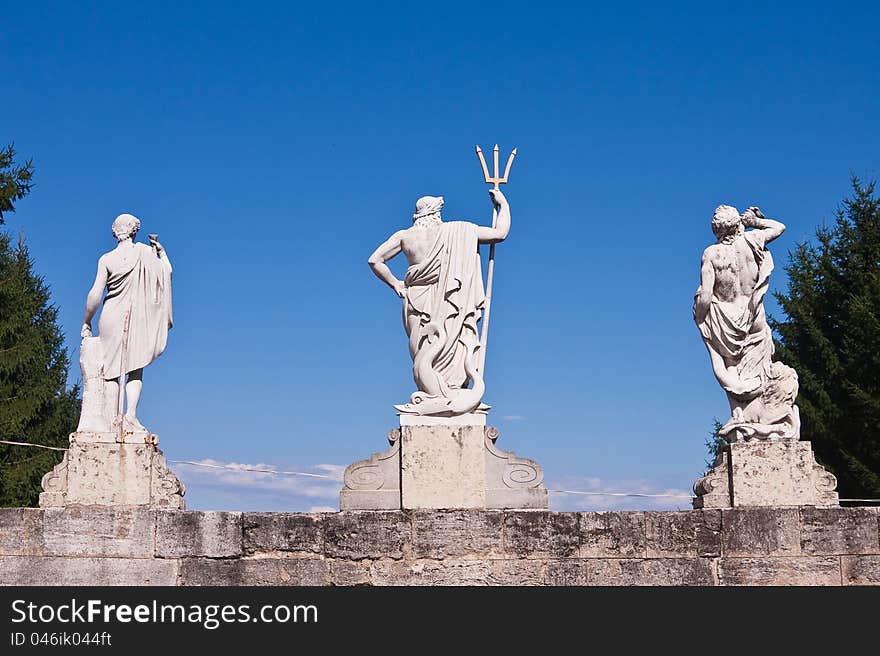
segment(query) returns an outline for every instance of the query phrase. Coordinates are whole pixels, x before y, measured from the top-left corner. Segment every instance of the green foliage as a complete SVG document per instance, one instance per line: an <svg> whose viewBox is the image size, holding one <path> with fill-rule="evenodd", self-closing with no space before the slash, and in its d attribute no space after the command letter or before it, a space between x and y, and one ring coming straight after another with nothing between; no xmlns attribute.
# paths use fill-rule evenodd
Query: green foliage
<svg viewBox="0 0 880 656"><path fill-rule="evenodd" d="M11 144L4 149L0 150L0 226L4 223L4 212L15 212L14 203L23 198L30 192L32 187L33 169L32 160L28 160L22 165L16 165L14 144Z"/></svg>
<svg viewBox="0 0 880 656"><path fill-rule="evenodd" d="M713 427L706 440L705 444L710 457L706 462L707 471L711 469L714 465L715 460L718 455L726 449L728 443L724 438L720 436L719 432L723 425L716 417L713 421Z"/></svg>
<svg viewBox="0 0 880 656"><path fill-rule="evenodd" d="M800 383L799 404L802 422L802 438L811 442L818 459L837 476L841 498L880 498L880 200L875 195L875 183L862 184L853 178L853 196L845 200L836 212L834 225L818 227L814 243L803 243L796 247L786 268L789 278L788 292L775 294L786 318L770 322L778 336L777 357L797 370Z"/></svg>
<svg viewBox="0 0 880 656"><path fill-rule="evenodd" d="M9 234L0 233L0 439L63 447L67 445L67 435L75 429L79 414L78 388L66 389L68 358L57 322L57 308L51 304L49 291L42 279L34 274L31 260L22 239L13 247ZM20 446L0 445L0 506L31 506L37 504L42 476L61 460L61 452ZM10 199L19 200L29 190L27 186L19 188L15 195L2 197L6 210L11 208ZM5 172L2 183L3 195L7 192ZM30 180L30 162L24 167L28 172L24 179ZM2 156L12 155L10 148Z"/></svg>

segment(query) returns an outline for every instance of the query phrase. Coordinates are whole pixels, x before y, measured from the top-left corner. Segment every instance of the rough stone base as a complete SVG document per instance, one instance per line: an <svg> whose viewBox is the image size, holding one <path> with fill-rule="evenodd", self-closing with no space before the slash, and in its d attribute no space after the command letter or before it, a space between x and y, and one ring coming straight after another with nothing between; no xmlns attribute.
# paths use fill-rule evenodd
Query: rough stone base
<svg viewBox="0 0 880 656"><path fill-rule="evenodd" d="M419 424L410 419L389 433L390 449L367 460L355 462L347 468L344 476L345 486L340 493L340 510L360 510L498 508L544 509L548 507L547 489L542 486L543 472L538 463L495 448L498 432L495 428L487 428L478 421L453 425L432 423Z"/></svg>
<svg viewBox="0 0 880 656"><path fill-rule="evenodd" d="M694 484L694 508L798 506L839 506L835 477L816 462L809 442L788 440L782 441L752 441L733 442L716 460L712 469Z"/></svg>
<svg viewBox="0 0 880 656"><path fill-rule="evenodd" d="M737 508L675 512L551 512L538 510L372 511L328 513L251 513L81 507L51 508L0 508L0 585L427 585L605 585L880 585L880 508Z"/></svg>
<svg viewBox="0 0 880 656"><path fill-rule="evenodd" d="M41 507L51 507L81 505L87 506L142 507L184 509L184 486L168 467L163 452L151 443L78 442L72 438L70 446L61 462L43 477L39 503Z"/></svg>

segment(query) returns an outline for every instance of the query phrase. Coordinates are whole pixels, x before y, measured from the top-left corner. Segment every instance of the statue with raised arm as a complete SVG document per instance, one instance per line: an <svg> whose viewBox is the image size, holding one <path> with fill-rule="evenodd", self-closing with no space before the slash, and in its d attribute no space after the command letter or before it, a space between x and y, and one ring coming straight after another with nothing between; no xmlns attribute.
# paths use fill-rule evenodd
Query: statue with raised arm
<svg viewBox="0 0 880 656"><path fill-rule="evenodd" d="M798 381L796 370L782 363L772 361L774 346L763 303L774 261L766 245L781 235L785 228L782 223L766 218L758 207L750 207L742 215L733 207L722 205L716 208L712 222L712 229L718 241L704 250L702 258L700 287L696 291L693 311L695 320L709 353L715 377L728 395L732 415L719 433L731 442L747 439L799 439L800 423L797 405Z"/></svg>
<svg viewBox="0 0 880 656"><path fill-rule="evenodd" d="M502 242L510 230L510 213L507 201L500 189L491 189L490 194L497 216L494 227L481 226L465 221L442 222L443 197L425 196L417 200L412 227L396 232L375 250L368 260L373 272L403 300L403 321L413 362L413 376L418 390L411 395L411 402L396 407L402 414L456 416L487 408L480 404L485 390L480 363L481 342L477 324L481 317L485 299L478 244ZM405 254L409 266L403 280L397 279L386 263L401 252Z"/></svg>
<svg viewBox="0 0 880 656"><path fill-rule="evenodd" d="M112 223L112 232L118 243L116 248L100 257L94 283L87 297L82 328L81 364L83 369L83 411L78 431L133 433L147 432L137 418L137 410L142 388L143 369L163 353L172 323L171 283L172 267L165 250L154 235L150 235L151 244L135 243L134 239L140 227L140 221L131 214L122 214ZM98 327L98 337L92 337L91 322L104 297Z"/></svg>

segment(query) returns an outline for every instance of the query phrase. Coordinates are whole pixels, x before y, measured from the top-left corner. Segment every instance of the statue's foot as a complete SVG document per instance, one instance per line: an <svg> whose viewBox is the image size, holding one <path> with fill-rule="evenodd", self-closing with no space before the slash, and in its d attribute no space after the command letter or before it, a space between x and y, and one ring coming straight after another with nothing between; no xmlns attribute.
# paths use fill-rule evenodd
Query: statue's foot
<svg viewBox="0 0 880 656"><path fill-rule="evenodd" d="M130 415L125 415L124 420L124 428L126 432L148 432L146 428L140 423L136 416Z"/></svg>

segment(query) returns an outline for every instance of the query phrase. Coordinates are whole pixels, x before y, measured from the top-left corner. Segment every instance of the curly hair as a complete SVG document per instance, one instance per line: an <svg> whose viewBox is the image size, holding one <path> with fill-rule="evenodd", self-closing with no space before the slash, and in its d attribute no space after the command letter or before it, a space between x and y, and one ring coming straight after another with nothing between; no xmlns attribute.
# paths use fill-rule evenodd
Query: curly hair
<svg viewBox="0 0 880 656"><path fill-rule="evenodd" d="M738 210L734 207L726 205L720 205L715 209L712 221L712 230L716 238L721 239L726 236L734 233L738 231L742 224L742 220Z"/></svg>
<svg viewBox="0 0 880 656"><path fill-rule="evenodd" d="M114 236L118 241L122 241L135 235L139 229L141 224L138 218L130 214L120 214L114 221L111 228Z"/></svg>

